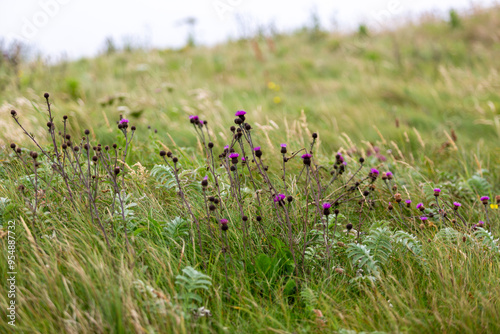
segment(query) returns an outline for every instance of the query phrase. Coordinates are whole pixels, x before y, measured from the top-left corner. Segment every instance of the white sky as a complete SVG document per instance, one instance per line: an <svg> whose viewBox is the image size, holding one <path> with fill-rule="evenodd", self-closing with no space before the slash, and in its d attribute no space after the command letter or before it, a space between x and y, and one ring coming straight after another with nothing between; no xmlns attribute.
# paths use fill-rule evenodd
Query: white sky
<svg viewBox="0 0 500 334"><path fill-rule="evenodd" d="M186 0L143 0L139 1L117 0L0 0L0 38L9 40L16 38L23 40L44 53L56 57L64 54L72 58L94 55L103 48L105 37L112 36L119 45L127 38L146 46L163 47L178 47L184 45L187 39L188 27L178 23L183 19L194 16L197 20L196 35L197 42L204 44L212 44L223 41L229 37L240 37L243 30L255 31L255 27L273 22L279 30L288 30L299 27L310 21L312 10L316 10L324 28L332 28L334 21L341 28L353 28L363 21L372 27L412 14L430 11L445 15L449 8L462 9L469 8L473 4L489 5L497 2L493 0L345 0Z"/></svg>

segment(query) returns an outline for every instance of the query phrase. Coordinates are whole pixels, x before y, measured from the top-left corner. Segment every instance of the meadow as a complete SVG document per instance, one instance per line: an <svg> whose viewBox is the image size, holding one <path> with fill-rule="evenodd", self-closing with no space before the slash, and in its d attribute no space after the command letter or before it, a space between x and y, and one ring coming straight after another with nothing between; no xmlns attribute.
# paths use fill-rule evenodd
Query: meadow
<svg viewBox="0 0 500 334"><path fill-rule="evenodd" d="M374 32L362 27L355 33L326 32L314 26L286 34L263 30L254 36L211 47L190 46L177 50L111 50L94 58L48 63L42 59L17 63L4 57L0 63L0 240L4 251L0 267L2 279L15 269L15 328L9 323L10 285L0 286L0 304L3 310L0 332L43 333L500 333L500 94L500 9L493 7L443 19L427 16L388 31Z"/></svg>

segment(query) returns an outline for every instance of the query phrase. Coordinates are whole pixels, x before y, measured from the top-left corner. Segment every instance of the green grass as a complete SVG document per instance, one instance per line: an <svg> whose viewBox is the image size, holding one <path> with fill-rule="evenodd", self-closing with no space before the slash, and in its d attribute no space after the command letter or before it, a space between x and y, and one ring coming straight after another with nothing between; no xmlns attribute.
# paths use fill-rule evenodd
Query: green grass
<svg viewBox="0 0 500 334"><path fill-rule="evenodd" d="M16 332L27 333L356 333L361 332L404 333L499 333L500 297L500 210L489 209L490 224L473 232L469 227L485 219L480 197L500 194L500 97L498 93L500 9L492 8L460 16L454 13L451 23L429 18L390 32L344 35L304 29L292 34L233 41L212 48L188 47L181 50L129 51L52 65L41 62L23 63L18 71L0 62L0 198L0 242L5 255L0 264L0 277L7 278L8 220L16 222L17 309ZM356 180L365 177L371 167L393 172L399 193L413 201L411 209L402 208L406 217L420 215L413 206L420 201L435 213L433 187L442 188L441 202L461 201L460 213L469 225L447 223L443 226L436 215L421 229L419 218L407 218L408 227L400 223L398 205L391 212L386 207L395 200L380 178L371 193L377 204L374 210L360 211L357 199L341 206L337 229L328 260L321 222L315 214L317 200L305 186L305 173L298 179L303 163L297 158L287 163L287 185L294 198L291 221L298 266L294 266L286 227L279 223L264 181L254 166L252 173L265 200L259 209L248 173L242 173L244 213L249 216L247 236L241 228L240 210L230 190L230 181L223 168L218 169L223 187L224 215L229 219L228 252L214 222L208 224L200 180L208 174L202 145L187 118L193 113L208 121L217 156L230 141L235 110L245 109L255 143L262 146L271 181L284 192L279 143L287 143L290 152L309 147L313 131L320 135L314 147L315 163L330 170L339 151L348 159L348 170L330 190L336 191L357 170L359 156L367 160ZM40 182L35 227L33 221L34 188L26 175L33 176L9 148L11 141L24 148L24 156L36 148L10 118L10 109L16 109L21 123L47 148L50 144L43 94L49 90L57 129L62 129L61 115L69 115L69 131L76 145L86 128L93 144L124 146L125 142L115 123L121 114L138 127L126 159L125 193L129 196L130 211L125 224L133 251L127 252L122 218L112 208L113 188L104 168L98 169L102 181L96 202L110 239L109 247L92 220L85 191L78 192L73 206L65 195L63 179L52 176L50 161L41 157L40 177L52 185ZM179 157L181 184L195 216L200 221L204 255L199 251L196 225L178 195L174 178L160 167L159 150L169 150ZM358 236L347 233L345 224L352 223L356 231L362 216L361 242L370 252L358 248ZM304 216L308 219L307 254L302 260ZM0 287L0 306L5 310L8 304L7 285ZM212 316L196 317L192 306L208 308ZM13 331L2 314L0 333ZM189 266L206 276L186 277ZM323 184L329 181L328 171L318 170ZM386 160L368 154L375 146ZM217 194L211 177L208 194ZM335 198L327 192L320 202ZM263 56L257 59L256 44ZM329 234L336 225L331 220ZM260 212L263 222L255 221Z"/></svg>

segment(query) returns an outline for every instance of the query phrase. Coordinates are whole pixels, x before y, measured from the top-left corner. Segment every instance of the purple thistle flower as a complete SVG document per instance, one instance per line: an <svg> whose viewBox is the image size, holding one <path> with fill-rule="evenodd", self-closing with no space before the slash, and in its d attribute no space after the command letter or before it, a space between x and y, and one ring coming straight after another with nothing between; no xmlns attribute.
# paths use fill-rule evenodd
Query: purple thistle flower
<svg viewBox="0 0 500 334"><path fill-rule="evenodd" d="M324 208L322 209L327 209L331 208L331 204L329 202L325 202L326 203L323 203L322 207Z"/></svg>
<svg viewBox="0 0 500 334"><path fill-rule="evenodd" d="M229 153L229 158L234 159L239 157L239 154L237 153L231 153L230 155Z"/></svg>
<svg viewBox="0 0 500 334"><path fill-rule="evenodd" d="M121 119L119 122L119 124L124 124L129 123L129 120L127 119Z"/></svg>
<svg viewBox="0 0 500 334"><path fill-rule="evenodd" d="M206 176L202 179L204 180L208 180L208 176Z"/></svg>
<svg viewBox="0 0 500 334"><path fill-rule="evenodd" d="M305 154L304 154L300 157L303 159L308 159L312 158L312 154L307 153Z"/></svg>
<svg viewBox="0 0 500 334"><path fill-rule="evenodd" d="M491 199L487 196L483 196L479 199L484 202L484 201L488 201Z"/></svg>
<svg viewBox="0 0 500 334"><path fill-rule="evenodd" d="M439 188L434 188L434 192L436 193L440 193L441 191L441 189Z"/></svg>
<svg viewBox="0 0 500 334"><path fill-rule="evenodd" d="M274 197L273 201L276 203L281 202L287 197L283 194L278 194Z"/></svg>
<svg viewBox="0 0 500 334"><path fill-rule="evenodd" d="M423 203L418 203L416 207L418 209L423 208L424 207Z"/></svg>
<svg viewBox="0 0 500 334"><path fill-rule="evenodd" d="M286 148L287 146L287 144L283 143L279 145L281 146L279 147Z"/></svg>
<svg viewBox="0 0 500 334"><path fill-rule="evenodd" d="M461 207L461 203L457 202L454 202L453 205L455 208Z"/></svg>
<svg viewBox="0 0 500 334"><path fill-rule="evenodd" d="M190 115L189 118L192 122L197 121L199 120L199 116L195 115Z"/></svg>
<svg viewBox="0 0 500 334"><path fill-rule="evenodd" d="M246 114L247 113L243 110L240 110L236 112L235 115L236 116L242 116Z"/></svg>
<svg viewBox="0 0 500 334"><path fill-rule="evenodd" d="M229 150L229 145L227 145L225 146L224 147L225 150Z"/></svg>
<svg viewBox="0 0 500 334"><path fill-rule="evenodd" d="M222 219L220 219L221 226L221 230L223 231L227 231L228 229L228 220L224 218Z"/></svg>
<svg viewBox="0 0 500 334"><path fill-rule="evenodd" d="M485 222L483 221L478 221L480 222L476 225L480 227L484 226Z"/></svg>
<svg viewBox="0 0 500 334"><path fill-rule="evenodd" d="M255 147L254 146L254 151L258 151L261 150L261 147L259 146Z"/></svg>
<svg viewBox="0 0 500 334"><path fill-rule="evenodd" d="M405 201L406 204L410 204L413 202L409 199L408 199L406 200Z"/></svg>
<svg viewBox="0 0 500 334"><path fill-rule="evenodd" d="M379 175L379 171L377 169L373 168L372 167L371 172L372 174Z"/></svg>
<svg viewBox="0 0 500 334"><path fill-rule="evenodd" d="M388 177L392 177L393 175L393 173L389 171L389 172L386 173L387 178Z"/></svg>
<svg viewBox="0 0 500 334"><path fill-rule="evenodd" d="M421 219L419 220L424 221L428 219L428 217L423 216L419 218Z"/></svg>
<svg viewBox="0 0 500 334"><path fill-rule="evenodd" d="M242 159L242 162L246 162L246 161L245 157L242 157L241 161Z"/></svg>

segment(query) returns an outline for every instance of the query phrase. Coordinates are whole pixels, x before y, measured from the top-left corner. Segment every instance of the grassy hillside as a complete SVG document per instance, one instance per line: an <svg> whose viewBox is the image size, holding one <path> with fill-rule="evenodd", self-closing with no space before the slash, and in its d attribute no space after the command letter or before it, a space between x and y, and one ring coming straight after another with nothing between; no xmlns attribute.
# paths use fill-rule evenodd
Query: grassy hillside
<svg viewBox="0 0 500 334"><path fill-rule="evenodd" d="M499 195L500 191L500 62L500 8L491 8L460 16L454 23L430 18L381 33L336 34L306 28L289 35L271 35L230 42L212 48L190 47L180 50L129 51L50 65L40 61L11 66L7 61L0 62L0 241L5 254L0 270L3 278L16 269L16 331L24 333L350 333L367 332L390 333L492 333L500 331L500 228ZM1 285L0 303L4 311L11 301L8 285ZM0 325L1 332L13 331L5 315ZM189 122L192 114L209 123ZM122 117L128 120L127 127L116 125ZM229 153L239 153L236 166ZM245 120L234 115L244 108ZM287 144L284 157L280 151L282 142Z"/></svg>

